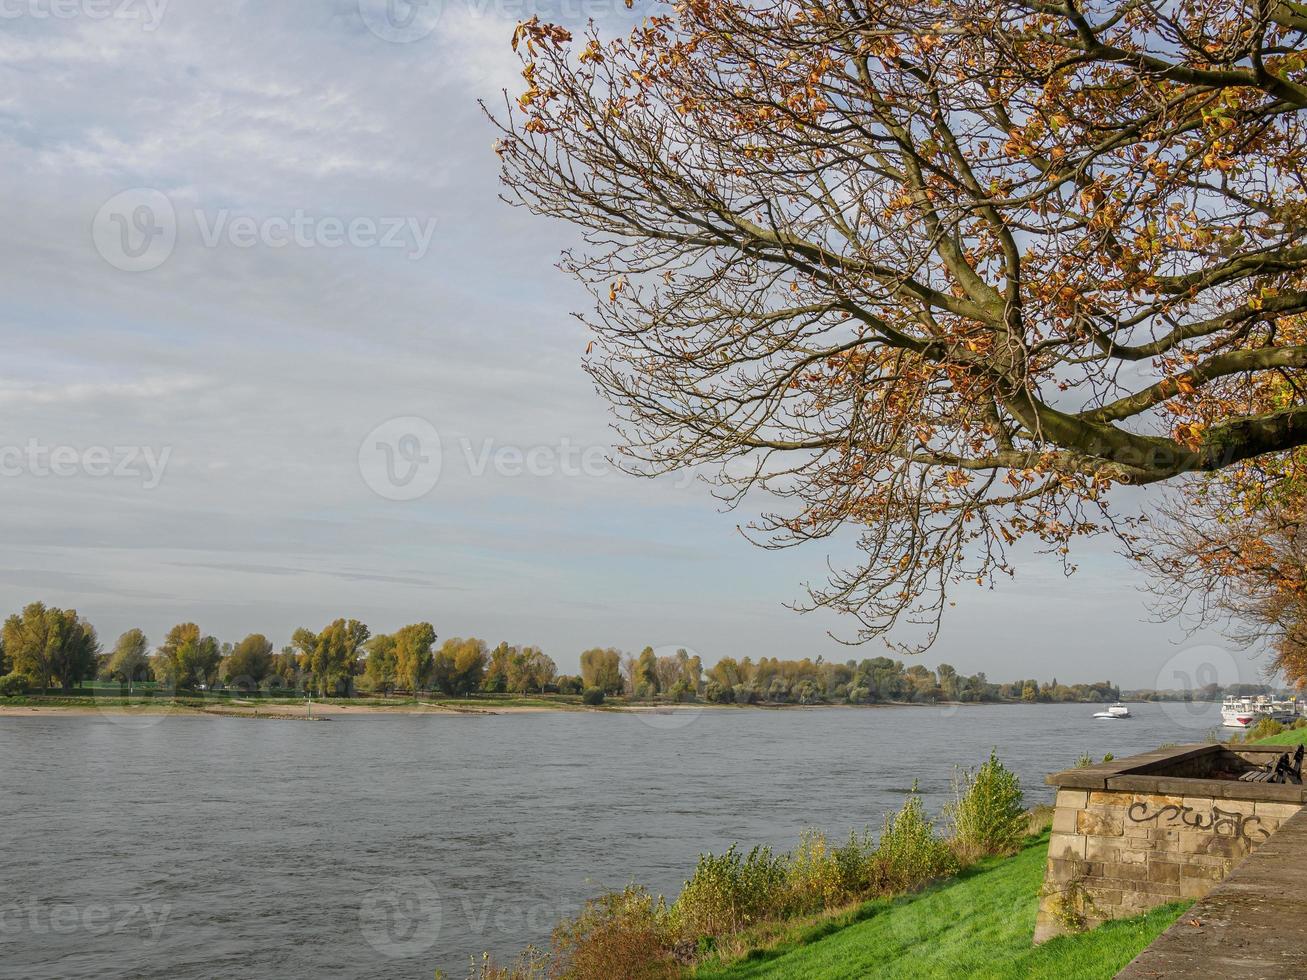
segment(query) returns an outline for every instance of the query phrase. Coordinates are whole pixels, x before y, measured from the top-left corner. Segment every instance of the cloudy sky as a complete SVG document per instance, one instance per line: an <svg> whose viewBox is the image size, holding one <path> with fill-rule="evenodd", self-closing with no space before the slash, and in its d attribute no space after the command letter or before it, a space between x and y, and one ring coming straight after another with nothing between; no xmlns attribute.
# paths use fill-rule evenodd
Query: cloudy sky
<svg viewBox="0 0 1307 980"><path fill-rule="evenodd" d="M258 630L283 643L293 628L353 615L380 631L428 618L441 633L541 644L568 671L587 645L693 647L710 663L723 655L862 657L826 636L852 634L850 623L786 610L841 542L779 554L754 550L701 486L676 480L640 481L608 470L608 411L579 367L587 337L568 314L585 300L552 265L572 232L497 202L492 133L476 104L519 86L508 38L524 11L577 26L590 15L616 29L631 15L618 0L335 0L0 0L0 162L4 174L0 309L5 341L0 376L0 610L39 598L84 612L107 640L138 624L155 640L174 622L191 619L225 640ZM1033 557L999 592L966 589L927 663L950 662L965 671L1176 687L1203 662L1255 680L1261 665L1172 625L1152 625L1137 574L1105 542L1082 546L1075 578Z"/></svg>

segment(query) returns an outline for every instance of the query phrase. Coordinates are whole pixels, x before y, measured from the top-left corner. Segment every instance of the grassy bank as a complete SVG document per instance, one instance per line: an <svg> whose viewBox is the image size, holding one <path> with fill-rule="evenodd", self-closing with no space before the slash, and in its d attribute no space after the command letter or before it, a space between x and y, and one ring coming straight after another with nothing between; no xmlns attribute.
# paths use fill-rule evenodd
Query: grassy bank
<svg viewBox="0 0 1307 980"><path fill-rule="evenodd" d="M1259 739L1256 744L1265 744L1295 746L1299 744L1307 744L1307 728L1287 731L1263 739Z"/></svg>
<svg viewBox="0 0 1307 980"><path fill-rule="evenodd" d="M716 980L803 980L865 976L882 978L960 977L1008 978L1055 977L1065 980L1111 977L1169 925L1186 905L1167 905L1138 918L1112 922L1086 934L1059 938L1035 948L1031 944L1048 843L1047 833L1009 859L989 859L928 890L895 900L869 902L844 917L793 935L771 950L752 952L748 958L731 964L704 963L694 976Z"/></svg>

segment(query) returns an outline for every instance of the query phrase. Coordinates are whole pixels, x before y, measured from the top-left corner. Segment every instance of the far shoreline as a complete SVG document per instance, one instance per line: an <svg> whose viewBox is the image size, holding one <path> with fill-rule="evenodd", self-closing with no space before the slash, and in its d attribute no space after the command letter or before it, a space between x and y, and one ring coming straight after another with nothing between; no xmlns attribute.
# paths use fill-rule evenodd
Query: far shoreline
<svg viewBox="0 0 1307 980"><path fill-rule="evenodd" d="M131 716L227 717L260 720L324 720L336 718L386 716L482 716L563 713L671 714L688 712L758 710L773 711L848 709L945 709L1036 706L1055 704L1091 708L1095 702L947 701L925 702L876 702L861 704L785 704L781 703L727 704L704 702L657 704L610 704L591 706L570 703L518 705L418 702L363 704L340 703L324 700L263 703L236 700L207 707L174 702L121 704L107 702L102 704L0 704L0 718ZM1140 701L1130 703L1165 703Z"/></svg>

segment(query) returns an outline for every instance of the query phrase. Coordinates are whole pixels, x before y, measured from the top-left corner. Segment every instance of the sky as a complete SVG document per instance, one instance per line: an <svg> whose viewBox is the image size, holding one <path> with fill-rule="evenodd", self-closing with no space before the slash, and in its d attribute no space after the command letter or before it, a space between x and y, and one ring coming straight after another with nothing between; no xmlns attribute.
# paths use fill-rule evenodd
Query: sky
<svg viewBox="0 0 1307 980"><path fill-rule="evenodd" d="M840 539L777 554L752 547L737 530L764 502L728 513L694 480L623 476L605 462L613 441L608 408L580 367L587 336L571 315L588 300L554 265L575 231L499 202L492 130L478 106L521 88L509 42L516 21L533 14L579 29L590 16L611 34L635 16L618 0L320 0L0 0L0 331L0 613L37 599L81 611L107 641L138 625L156 642L174 622L193 621L226 641L258 631L283 644L294 629L354 616L378 632L429 619L441 634L541 645L566 672L588 646L690 648L710 664L722 656L859 658L883 654L882 646L846 647L853 623L785 608L850 550ZM1212 635L1152 621L1144 581L1107 539L1078 545L1076 576L1032 554L998 590L961 586L938 643L922 660L999 678L1110 679L1126 687L1183 687L1188 680L1258 681L1265 663Z"/></svg>

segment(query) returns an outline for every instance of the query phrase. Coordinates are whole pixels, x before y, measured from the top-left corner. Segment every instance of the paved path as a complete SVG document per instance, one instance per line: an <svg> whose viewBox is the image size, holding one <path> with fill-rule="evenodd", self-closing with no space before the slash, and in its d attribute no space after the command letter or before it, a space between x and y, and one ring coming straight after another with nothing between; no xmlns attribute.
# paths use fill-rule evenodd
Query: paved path
<svg viewBox="0 0 1307 980"><path fill-rule="evenodd" d="M1307 809L1284 822L1276 833L1236 867L1229 877L1193 907L1117 975L1128 980L1231 977L1240 980L1284 980L1288 978L1307 978Z"/></svg>

